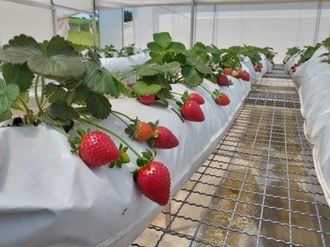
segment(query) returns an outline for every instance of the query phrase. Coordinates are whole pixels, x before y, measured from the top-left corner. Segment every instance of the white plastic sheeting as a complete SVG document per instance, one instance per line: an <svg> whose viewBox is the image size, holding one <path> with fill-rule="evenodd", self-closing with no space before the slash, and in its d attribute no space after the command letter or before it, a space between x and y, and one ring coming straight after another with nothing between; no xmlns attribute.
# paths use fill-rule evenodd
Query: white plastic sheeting
<svg viewBox="0 0 330 247"><path fill-rule="evenodd" d="M120 169L103 167L95 169L89 169L78 156L71 153L65 136L50 127L42 125L36 127L6 127L0 128L0 156L4 158L0 165L0 233L1 245L8 247L69 246L106 246L119 247L126 246L142 232L162 208L142 195L135 185L131 172L135 167L135 155L129 151L132 162ZM171 185L171 198L175 195L194 172L207 158L214 149L233 120L239 108L250 90L250 82L245 82L232 77L234 85L229 87L221 87L231 100L230 105L223 107L215 104L209 93L200 87L189 89L180 84L173 85L173 91L183 93L186 89L190 92L195 91L201 94L206 102L201 106L205 116L205 121L201 123L187 121L183 122L170 108L178 108L173 100L167 109L159 106L144 106L134 99L123 98L110 100L113 109L124 113L133 118L137 116L144 121L151 121L160 120L160 125L168 127L176 135L180 142L178 148L167 150L158 150L156 160L163 163L169 168L172 180ZM108 119L96 122L118 133L126 140L139 152L148 148L147 144L132 142L124 133L125 125L111 115ZM203 86L211 91L220 87L208 81L204 81ZM119 141L114 138L115 144L119 145Z"/></svg>
<svg viewBox="0 0 330 247"><path fill-rule="evenodd" d="M265 3L261 4L229 4L230 0L226 4L210 5L196 5L195 24L193 42L201 41L207 44L214 44L219 47L226 48L233 45L253 45L261 47L272 47L278 54L275 58L275 63L282 63L287 48L295 46L312 45L315 40L319 42L329 36L330 10L330 2L322 2L320 14L318 10L319 5L318 2ZM175 41L183 42L188 48L190 44L191 26L191 7L187 6L158 6L154 7L137 8L133 9L135 34L135 44L140 48L145 48L147 43L151 41L153 32L169 31ZM317 25L318 19L321 22Z"/></svg>
<svg viewBox="0 0 330 247"><path fill-rule="evenodd" d="M14 36L23 33L34 37L36 40L41 41L48 39L53 35L54 31L53 27L52 12L50 9L47 9L31 6L22 5L17 3L4 1L0 1L0 46L7 44L10 39Z"/></svg>
<svg viewBox="0 0 330 247"><path fill-rule="evenodd" d="M319 73L322 72L322 68L316 68L316 71L313 65L317 65L326 59L325 57L320 57L320 54L321 55L328 52L328 51L324 46L320 46L322 47L318 48L310 59L298 67L295 73L292 73L290 69L292 65L293 65L299 62L301 52L298 53L292 56L288 61L285 67L286 68L285 70L291 74L294 82L296 83L299 88L304 82L309 80L311 76L314 76Z"/></svg>
<svg viewBox="0 0 330 247"><path fill-rule="evenodd" d="M308 139L313 145L313 158L317 176L324 192L329 205L330 205L330 143L330 81L330 64L323 62L327 59L324 57L319 57L319 55L327 52L327 48L321 47L314 53L313 57L298 68L295 74L299 74L296 78L297 84L300 85L299 91L301 104L301 111L305 119L305 134Z"/></svg>

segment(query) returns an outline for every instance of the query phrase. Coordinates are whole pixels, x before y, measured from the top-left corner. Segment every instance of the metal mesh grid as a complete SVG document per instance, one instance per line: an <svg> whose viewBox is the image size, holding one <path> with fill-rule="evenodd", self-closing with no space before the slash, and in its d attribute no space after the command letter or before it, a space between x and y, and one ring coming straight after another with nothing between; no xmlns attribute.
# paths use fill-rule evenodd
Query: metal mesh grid
<svg viewBox="0 0 330 247"><path fill-rule="evenodd" d="M241 109L232 127L226 134L215 151L190 179L172 201L170 205L151 224L131 246L241 246L330 246L330 211L325 199L314 170L311 147L303 134L303 119L298 108L284 104L278 107L277 103L280 94L283 99L293 97L290 89L283 98L283 93L274 93L250 94L245 104ZM274 92L273 88L284 84L289 87L294 85L287 80L274 83L273 79L266 78L258 82L259 86ZM265 99L262 106L258 100L260 94ZM265 102L273 102L272 106Z"/></svg>

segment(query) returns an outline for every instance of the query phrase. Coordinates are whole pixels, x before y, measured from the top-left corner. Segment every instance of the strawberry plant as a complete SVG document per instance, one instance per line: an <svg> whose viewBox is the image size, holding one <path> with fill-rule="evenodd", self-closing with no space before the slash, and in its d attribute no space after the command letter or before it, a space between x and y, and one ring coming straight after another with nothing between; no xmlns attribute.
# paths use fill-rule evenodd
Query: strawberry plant
<svg viewBox="0 0 330 247"><path fill-rule="evenodd" d="M173 97L170 92L172 88L168 79L167 78L172 75L175 75L180 67L180 64L177 62L172 62L167 64L147 63L140 65L133 66L133 69L122 76L123 79L127 78L133 75L137 75L137 82L132 86L133 95L141 101L141 95L142 97L142 103L148 104L153 102L143 100L144 97L153 96L158 99L162 101L167 107L168 103L168 99L174 98Z"/></svg>
<svg viewBox="0 0 330 247"><path fill-rule="evenodd" d="M325 53L319 56L326 56L327 58L327 63L329 63L330 65L330 39L329 37L327 38L323 41L322 40L322 45L327 49L328 49L329 52Z"/></svg>
<svg viewBox="0 0 330 247"><path fill-rule="evenodd" d="M0 116L1 120L10 119L13 109L25 112L23 118L25 124L38 124L42 122L56 126L61 126L69 124L73 119L78 119L81 111L88 112L95 117L103 119L109 115L111 110L111 106L105 95L116 97L121 93L129 94L128 88L125 86L106 70L101 67L100 61L96 53L90 50L87 57L84 57L75 51L75 47L69 42L58 36L54 36L51 40L39 43L31 37L23 35L13 37L0 51L0 61L3 62L3 74L4 80L0 80L0 93L2 96L0 99ZM36 102L37 108L35 112L28 107L29 97L29 90L33 94ZM81 108L72 108L73 104L81 105Z"/></svg>
<svg viewBox="0 0 330 247"><path fill-rule="evenodd" d="M298 64L302 64L309 60L314 54L317 49L323 44L319 43L314 46L305 46L306 50L305 51L301 53L300 60L299 58Z"/></svg>

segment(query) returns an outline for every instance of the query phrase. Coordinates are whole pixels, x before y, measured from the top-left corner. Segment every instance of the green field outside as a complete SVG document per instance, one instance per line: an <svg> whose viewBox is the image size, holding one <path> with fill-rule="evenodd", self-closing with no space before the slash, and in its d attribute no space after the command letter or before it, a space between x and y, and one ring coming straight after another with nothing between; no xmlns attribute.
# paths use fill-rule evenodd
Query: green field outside
<svg viewBox="0 0 330 247"><path fill-rule="evenodd" d="M85 45L91 47L95 46L94 45L93 40L93 35L91 32L87 31L81 31L73 30L69 30L68 35L68 40L74 43L79 44ZM71 18L73 17L69 18L69 24L71 26L70 24L77 25L85 25L89 26L90 22L90 20L77 18ZM99 36L97 33L96 48L100 47L99 46Z"/></svg>
<svg viewBox="0 0 330 247"><path fill-rule="evenodd" d="M92 47L94 46L93 41L93 34L90 32L81 32L73 31L69 30L68 35L68 40L74 43L79 44L86 45L90 47ZM96 46L97 46L96 48L100 47L99 46L99 37L97 34Z"/></svg>

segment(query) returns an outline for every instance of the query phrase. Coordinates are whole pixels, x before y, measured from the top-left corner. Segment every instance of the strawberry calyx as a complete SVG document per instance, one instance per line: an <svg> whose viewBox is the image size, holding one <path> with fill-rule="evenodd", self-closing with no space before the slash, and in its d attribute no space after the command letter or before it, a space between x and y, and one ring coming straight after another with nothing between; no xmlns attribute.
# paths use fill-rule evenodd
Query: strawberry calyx
<svg viewBox="0 0 330 247"><path fill-rule="evenodd" d="M122 168L122 164L128 163L130 162L130 158L127 153L128 147L123 145L124 144L120 143L119 148L119 155L120 155L118 160L114 161L109 164L109 168L118 167L118 168Z"/></svg>
<svg viewBox="0 0 330 247"><path fill-rule="evenodd" d="M128 124L126 130L125 128L125 133L132 139L136 140L137 141L146 141L153 137L153 128L150 124L139 120L137 116L135 120L131 119L132 124Z"/></svg>
<svg viewBox="0 0 330 247"><path fill-rule="evenodd" d="M219 90L215 89L212 94L212 98L215 100L219 98L220 96L221 98L222 92Z"/></svg>
<svg viewBox="0 0 330 247"><path fill-rule="evenodd" d="M72 134L68 135L68 141L70 145L72 154L73 153L76 153L78 151L79 147L79 145L85 135L89 132L90 132L90 129L87 129L87 131L84 131L84 130L80 128L76 128L76 131L78 135Z"/></svg>
<svg viewBox="0 0 330 247"><path fill-rule="evenodd" d="M141 153L142 155L137 158L136 163L139 168L133 171L134 179L136 182L136 177L138 173L141 169L143 167L147 165L151 162L153 161L156 156L156 152L155 150L153 154L151 151L152 150L147 149Z"/></svg>

